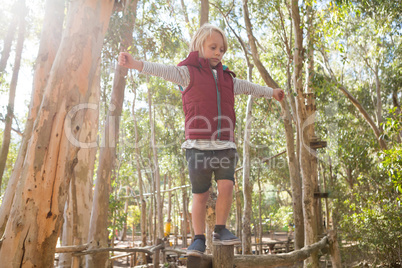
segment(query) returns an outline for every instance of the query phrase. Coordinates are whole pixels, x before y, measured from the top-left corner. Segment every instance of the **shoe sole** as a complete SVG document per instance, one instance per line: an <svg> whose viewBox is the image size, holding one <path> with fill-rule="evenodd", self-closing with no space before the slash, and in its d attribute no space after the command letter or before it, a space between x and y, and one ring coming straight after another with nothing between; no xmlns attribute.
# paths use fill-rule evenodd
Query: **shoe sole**
<svg viewBox="0 0 402 268"><path fill-rule="evenodd" d="M201 257L205 254L203 252L197 251L187 251L186 255L189 256L197 257Z"/></svg>
<svg viewBox="0 0 402 268"><path fill-rule="evenodd" d="M215 240L213 241L213 245L236 245L241 244L241 241L237 239L233 239L235 240Z"/></svg>

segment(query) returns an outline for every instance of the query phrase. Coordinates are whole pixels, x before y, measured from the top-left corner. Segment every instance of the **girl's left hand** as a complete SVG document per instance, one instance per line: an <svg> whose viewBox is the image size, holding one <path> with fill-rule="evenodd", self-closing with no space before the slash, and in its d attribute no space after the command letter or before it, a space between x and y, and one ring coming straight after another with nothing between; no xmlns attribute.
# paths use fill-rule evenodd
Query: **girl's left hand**
<svg viewBox="0 0 402 268"><path fill-rule="evenodd" d="M273 98L274 98L279 101L282 101L285 95L283 90L279 88L275 89L273 89Z"/></svg>

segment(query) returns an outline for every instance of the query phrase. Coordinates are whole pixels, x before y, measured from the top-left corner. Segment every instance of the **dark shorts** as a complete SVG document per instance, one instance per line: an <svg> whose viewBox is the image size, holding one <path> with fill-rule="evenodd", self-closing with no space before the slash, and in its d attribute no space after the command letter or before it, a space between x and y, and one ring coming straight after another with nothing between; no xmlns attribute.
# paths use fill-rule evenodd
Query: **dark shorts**
<svg viewBox="0 0 402 268"><path fill-rule="evenodd" d="M214 174L215 180L230 180L234 182L234 175L235 169L238 159L237 149L213 150L208 150L186 149L186 158L188 162L189 175L192 186L192 193L203 193L209 190L211 186L212 174Z"/></svg>

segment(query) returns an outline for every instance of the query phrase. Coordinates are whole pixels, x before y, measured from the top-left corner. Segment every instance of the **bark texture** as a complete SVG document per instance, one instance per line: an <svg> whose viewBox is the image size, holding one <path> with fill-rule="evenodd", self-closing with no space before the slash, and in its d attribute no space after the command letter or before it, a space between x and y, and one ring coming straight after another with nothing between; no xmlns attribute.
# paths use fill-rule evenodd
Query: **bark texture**
<svg viewBox="0 0 402 268"><path fill-rule="evenodd" d="M63 38L51 72L39 113L34 125L34 130L29 145L21 175L21 180L16 192L16 196L4 234L4 238L0 253L0 258L3 263L8 263L13 267L48 267L53 266L55 248L61 225L70 179L77 163L77 153L79 149L76 145L83 121L83 117L76 113L82 103L87 103L99 61L104 35L107 29L114 1L105 1L85 0L87 1L72 1Z"/></svg>
<svg viewBox="0 0 402 268"><path fill-rule="evenodd" d="M213 255L213 260L212 267L227 268L233 268L234 266L234 247L233 245L227 246L222 245L220 246L214 246Z"/></svg>
<svg viewBox="0 0 402 268"><path fill-rule="evenodd" d="M306 246L299 250L289 253L277 254L273 255L241 256L234 255L234 263L236 267L243 268L255 268L278 267L291 266L297 263L306 259L312 254L317 251L324 248L328 243L328 237L324 237L321 241L309 246Z"/></svg>
<svg viewBox="0 0 402 268"><path fill-rule="evenodd" d="M78 162L74 169L71 180L64 218L62 238L62 246L66 246L81 245L87 242L88 238L89 227L93 198L93 182L94 168L98 146L96 141L98 132L99 112L98 106L100 95L100 66L98 66L96 77L94 80L92 93L89 99L90 108L83 111L85 114L81 132L78 140L82 143L82 147L77 155ZM84 265L84 258L78 257L73 259L71 254L61 254L59 258L59 267L70 267L73 261L77 262L82 268Z"/></svg>

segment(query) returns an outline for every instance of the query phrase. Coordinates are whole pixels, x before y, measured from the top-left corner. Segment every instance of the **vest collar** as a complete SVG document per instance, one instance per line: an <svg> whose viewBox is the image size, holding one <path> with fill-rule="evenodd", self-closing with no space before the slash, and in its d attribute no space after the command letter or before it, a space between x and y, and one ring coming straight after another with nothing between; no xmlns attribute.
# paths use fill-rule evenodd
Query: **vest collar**
<svg viewBox="0 0 402 268"><path fill-rule="evenodd" d="M209 68L209 64L208 59L206 59L199 57L199 52L197 51L193 51L192 53L191 51L187 58L178 64L178 66L192 66L198 68L206 67ZM228 67L224 65L223 66L221 62L214 68L217 69L223 69L223 71L230 73L233 77L237 76L231 71L230 71Z"/></svg>
<svg viewBox="0 0 402 268"><path fill-rule="evenodd" d="M199 52L197 51L193 51L192 53L191 51L187 58L178 64L178 66L191 66L199 68L200 67L209 67L209 64L208 59L206 59L199 57ZM218 69L219 68L223 68L220 66L222 66L221 62L214 68Z"/></svg>

